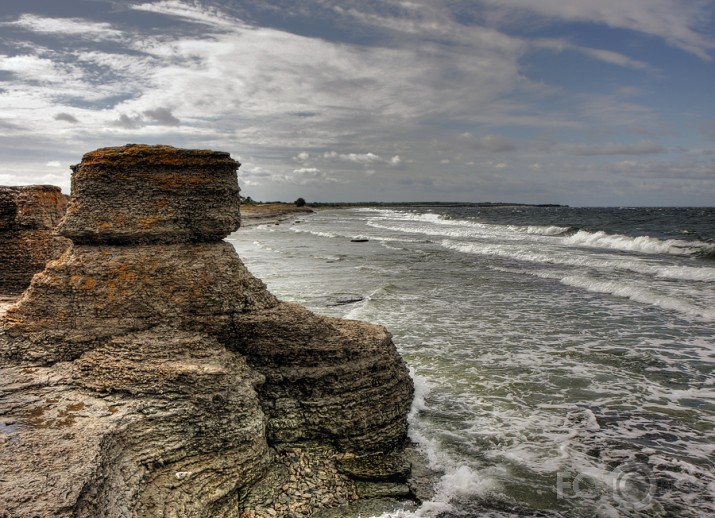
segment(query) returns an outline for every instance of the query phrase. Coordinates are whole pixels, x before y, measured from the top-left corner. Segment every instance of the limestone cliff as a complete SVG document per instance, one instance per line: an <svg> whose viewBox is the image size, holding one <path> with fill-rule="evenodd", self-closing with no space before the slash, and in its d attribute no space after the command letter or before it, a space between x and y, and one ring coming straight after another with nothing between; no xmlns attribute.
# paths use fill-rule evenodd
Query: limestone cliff
<svg viewBox="0 0 715 518"><path fill-rule="evenodd" d="M406 473L397 456L405 438L413 385L387 331L379 326L318 316L297 305L280 302L243 265L233 247L221 240L240 224L235 162L226 153L178 149L165 146L132 145L89 152L73 170L71 202L58 230L75 244L38 274L22 297L0 320L0 465L6 470L0 477L0 515L21 516L287 516L294 511L308 517L322 507L341 505L359 496L361 490L349 475L371 465L374 480L404 479Z"/></svg>
<svg viewBox="0 0 715 518"><path fill-rule="evenodd" d="M70 244L69 240L54 235L53 230L65 213L67 202L59 187L41 185L37 186L11 187L0 186L0 295L16 295L23 292L29 285L33 275L43 269L47 261L57 258Z"/></svg>

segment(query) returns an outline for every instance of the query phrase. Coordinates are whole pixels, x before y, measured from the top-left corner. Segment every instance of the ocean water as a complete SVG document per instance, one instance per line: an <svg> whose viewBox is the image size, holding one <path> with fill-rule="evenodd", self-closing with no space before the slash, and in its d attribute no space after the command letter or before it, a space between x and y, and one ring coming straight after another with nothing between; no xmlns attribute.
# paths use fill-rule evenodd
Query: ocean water
<svg viewBox="0 0 715 518"><path fill-rule="evenodd" d="M623 209L431 207L427 208L325 210L293 222L242 229L230 238L248 268L282 299L301 303L318 313L384 324L393 334L395 344L410 367L417 391L410 419L410 436L425 454L434 473L434 497L415 510L393 510L384 517L491 516L636 517L715 516L715 209ZM356 235L370 239L366 242L350 242Z"/></svg>

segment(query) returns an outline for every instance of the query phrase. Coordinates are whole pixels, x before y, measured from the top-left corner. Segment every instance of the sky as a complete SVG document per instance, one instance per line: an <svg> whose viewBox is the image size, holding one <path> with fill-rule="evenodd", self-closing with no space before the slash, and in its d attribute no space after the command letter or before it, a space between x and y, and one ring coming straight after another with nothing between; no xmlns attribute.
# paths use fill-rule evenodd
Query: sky
<svg viewBox="0 0 715 518"><path fill-rule="evenodd" d="M239 181L244 196L263 201L432 201L555 203L576 206L715 206L715 0L0 0L0 185L55 184L70 192L70 165L79 163L83 154L101 147L138 143L227 151L240 162Z"/></svg>

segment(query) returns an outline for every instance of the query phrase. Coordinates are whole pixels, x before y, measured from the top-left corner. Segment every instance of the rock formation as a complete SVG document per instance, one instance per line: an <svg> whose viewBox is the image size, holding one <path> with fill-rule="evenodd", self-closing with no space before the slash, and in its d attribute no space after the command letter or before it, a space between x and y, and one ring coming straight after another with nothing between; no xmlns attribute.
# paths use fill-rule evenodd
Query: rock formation
<svg viewBox="0 0 715 518"><path fill-rule="evenodd" d="M232 246L221 240L240 225L235 162L226 153L178 149L166 146L131 145L88 152L73 170L71 202L58 231L74 243L60 259L51 262L0 320L0 465L14 467L0 476L0 516L130 516L225 517L312 515L320 508L344 504L360 496L365 482L405 481L406 470L398 455L405 438L413 385L387 331L379 326L318 316L297 305L281 302L247 271Z"/></svg>
<svg viewBox="0 0 715 518"><path fill-rule="evenodd" d="M55 236L53 230L65 213L67 200L58 187L41 185L22 187L8 187L0 186L0 295L19 295L29 286L32 276L43 269L47 261L58 258L70 243L67 239Z"/></svg>

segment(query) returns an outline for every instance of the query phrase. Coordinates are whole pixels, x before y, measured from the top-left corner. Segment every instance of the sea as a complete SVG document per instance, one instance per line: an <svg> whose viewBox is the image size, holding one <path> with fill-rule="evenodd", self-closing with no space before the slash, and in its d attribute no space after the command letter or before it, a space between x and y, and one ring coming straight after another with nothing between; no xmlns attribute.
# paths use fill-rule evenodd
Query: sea
<svg viewBox="0 0 715 518"><path fill-rule="evenodd" d="M245 264L281 299L298 302L321 314L386 325L417 387L408 432L433 473L431 495L419 505L381 511L383 517L522 516L563 517L715 517L715 208L616 208L435 206L322 210L287 222L244 228L229 237Z"/></svg>

